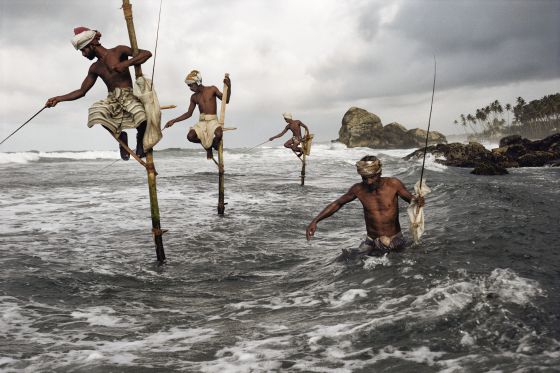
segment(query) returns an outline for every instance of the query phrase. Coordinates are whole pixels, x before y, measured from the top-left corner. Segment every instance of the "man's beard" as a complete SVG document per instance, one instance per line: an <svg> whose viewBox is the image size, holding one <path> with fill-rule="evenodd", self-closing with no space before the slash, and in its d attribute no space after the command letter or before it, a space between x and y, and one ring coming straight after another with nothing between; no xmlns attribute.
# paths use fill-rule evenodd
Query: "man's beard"
<svg viewBox="0 0 560 373"><path fill-rule="evenodd" d="M365 185L369 192L372 192L378 189L380 185L380 181L369 184L366 182L364 182Z"/></svg>

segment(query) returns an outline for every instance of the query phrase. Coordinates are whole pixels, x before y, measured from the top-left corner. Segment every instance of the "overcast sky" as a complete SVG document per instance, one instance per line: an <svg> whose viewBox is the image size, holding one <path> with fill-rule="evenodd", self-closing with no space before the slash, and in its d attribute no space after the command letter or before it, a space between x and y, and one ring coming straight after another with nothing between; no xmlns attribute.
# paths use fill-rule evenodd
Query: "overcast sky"
<svg viewBox="0 0 560 373"><path fill-rule="evenodd" d="M320 142L337 138L342 118L348 107L357 106L377 114L385 125L395 121L408 128L427 127L433 75L433 54L437 59L437 82L431 128L446 134L461 133L452 121L496 99L503 103L513 103L519 95L529 100L560 91L560 0L485 1L384 0L163 0L159 41L155 70L155 85L162 105L175 104L177 109L163 111L162 124L186 111L191 93L182 80L193 67L201 71L204 84L222 88L224 72L231 73L232 97L226 113L226 126L235 126L239 130L226 133L225 147L250 147L281 131L285 125L280 114L288 110L309 126ZM120 0L79 1L45 0L0 0L0 137L4 138L43 106L47 98L78 89L91 63L70 44L74 27L83 26L102 31L101 43L107 47L129 43ZM114 141L99 127L87 128L87 108L95 101L105 98L107 89L99 79L93 89L83 99L63 103L46 110L0 147L0 151L115 149ZM131 0L139 46L154 52L159 0ZM185 140L188 127L196 123L195 117L167 129L157 149L173 147L196 147ZM154 62L154 57L144 64L144 71L149 77Z"/></svg>

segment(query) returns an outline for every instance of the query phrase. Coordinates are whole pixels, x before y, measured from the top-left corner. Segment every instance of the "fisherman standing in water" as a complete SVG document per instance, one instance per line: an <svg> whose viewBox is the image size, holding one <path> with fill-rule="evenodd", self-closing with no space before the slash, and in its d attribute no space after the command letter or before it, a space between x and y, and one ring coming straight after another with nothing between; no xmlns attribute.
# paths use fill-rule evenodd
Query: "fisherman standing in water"
<svg viewBox="0 0 560 373"><path fill-rule="evenodd" d="M218 121L217 112L217 103L216 98L223 99L222 94L216 86L203 86L200 72L196 70L192 70L186 77L185 82L193 93L190 99L190 104L187 112L180 116L167 122L165 128L171 127L176 123L187 119L191 117L197 104L200 112L199 122L189 130L187 137L188 141L195 143L200 143L207 152L207 159L212 159L213 155L212 148L218 150L223 134L223 129ZM229 103L231 95L231 83L229 77L225 76L224 83L228 87L227 94L226 103Z"/></svg>
<svg viewBox="0 0 560 373"><path fill-rule="evenodd" d="M308 134L309 132L308 127L303 123L301 121L292 119L292 113L283 113L284 120L288 123L282 132L270 138L269 141L273 141L273 140L282 136L289 130L292 132L292 138L285 143L284 147L291 149L298 157L301 157L303 153L303 149L299 146L303 140L301 131L301 127L305 128Z"/></svg>
<svg viewBox="0 0 560 373"><path fill-rule="evenodd" d="M360 254L365 255L381 256L389 252L404 249L406 242L402 234L398 214L398 196L408 203L415 199L420 207L424 206L424 200L422 196L416 197L411 194L399 179L391 177L381 177L381 161L374 156L366 156L356 163L357 171L362 177L362 182L352 186L348 192L330 204L314 218L308 226L306 232L306 236L308 240L314 235L318 222L332 215L346 204L358 198L363 206L364 215L367 233L367 238L360 246L359 250Z"/></svg>
<svg viewBox="0 0 560 373"><path fill-rule="evenodd" d="M80 88L67 94L50 98L46 103L46 107L55 107L59 102L70 101L82 98L93 86L99 76L106 85L108 90L107 99L96 102L89 108L88 127L92 127L95 124L101 124L112 133L119 133L119 139L127 144L127 135L124 129L138 128L136 153L140 158L145 157L145 151L143 145L143 139L147 123L146 114L143 106L139 99L133 95L132 82L129 66L144 64L152 55L150 51L140 50L136 56L129 59L133 54L130 47L122 45L107 49L100 44L101 32L83 27L74 28L75 37L71 41L76 50L80 50L83 56L90 60L97 59L90 67L87 75ZM120 145L120 155L123 160L129 160L130 154Z"/></svg>

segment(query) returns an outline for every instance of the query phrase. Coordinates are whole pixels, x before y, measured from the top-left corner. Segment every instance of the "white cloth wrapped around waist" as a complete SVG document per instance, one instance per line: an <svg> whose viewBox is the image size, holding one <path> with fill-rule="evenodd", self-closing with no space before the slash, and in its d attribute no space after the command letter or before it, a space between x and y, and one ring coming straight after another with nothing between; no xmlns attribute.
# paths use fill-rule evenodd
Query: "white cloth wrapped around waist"
<svg viewBox="0 0 560 373"><path fill-rule="evenodd" d="M88 128L96 124L101 124L109 129L114 133L118 133L125 129L136 128L146 120L146 115L144 107L138 98L134 96L132 88L115 88L113 91L109 92L107 98L96 102L89 108L88 117Z"/></svg>
<svg viewBox="0 0 560 373"><path fill-rule="evenodd" d="M201 113L199 118L199 122L191 128L195 130L197 136L201 142L201 144L205 149L209 149L212 145L215 130L220 126L217 115L215 114L207 114Z"/></svg>

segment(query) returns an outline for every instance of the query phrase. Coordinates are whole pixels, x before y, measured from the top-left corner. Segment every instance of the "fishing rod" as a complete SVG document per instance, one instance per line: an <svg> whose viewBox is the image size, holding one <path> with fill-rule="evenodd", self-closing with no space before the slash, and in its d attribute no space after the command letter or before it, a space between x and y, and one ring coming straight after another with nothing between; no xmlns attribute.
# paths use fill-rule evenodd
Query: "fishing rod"
<svg viewBox="0 0 560 373"><path fill-rule="evenodd" d="M428 141L430 128L432 112L434 96L435 91L436 75L436 58L434 54L434 70L433 85L431 101L427 131L425 144L424 151L422 167L421 171L420 184L419 182L420 187L422 186L423 172L424 172L426 155L427 151Z"/></svg>
<svg viewBox="0 0 560 373"><path fill-rule="evenodd" d="M18 131L24 126L28 123L33 119L46 108L48 107L46 105L42 108L29 119L19 127L3 140L0 142L0 146L2 144Z"/></svg>
<svg viewBox="0 0 560 373"><path fill-rule="evenodd" d="M161 16L162 4L163 0L160 0L160 4L159 11L157 28L156 35L156 40L154 52L154 56L152 74L152 90L154 86L154 79L155 69L157 54L157 50L159 35L160 22Z"/></svg>
<svg viewBox="0 0 560 373"><path fill-rule="evenodd" d="M247 150L248 151L252 150L258 147L267 143L268 142L270 142L270 140L267 140Z"/></svg>

